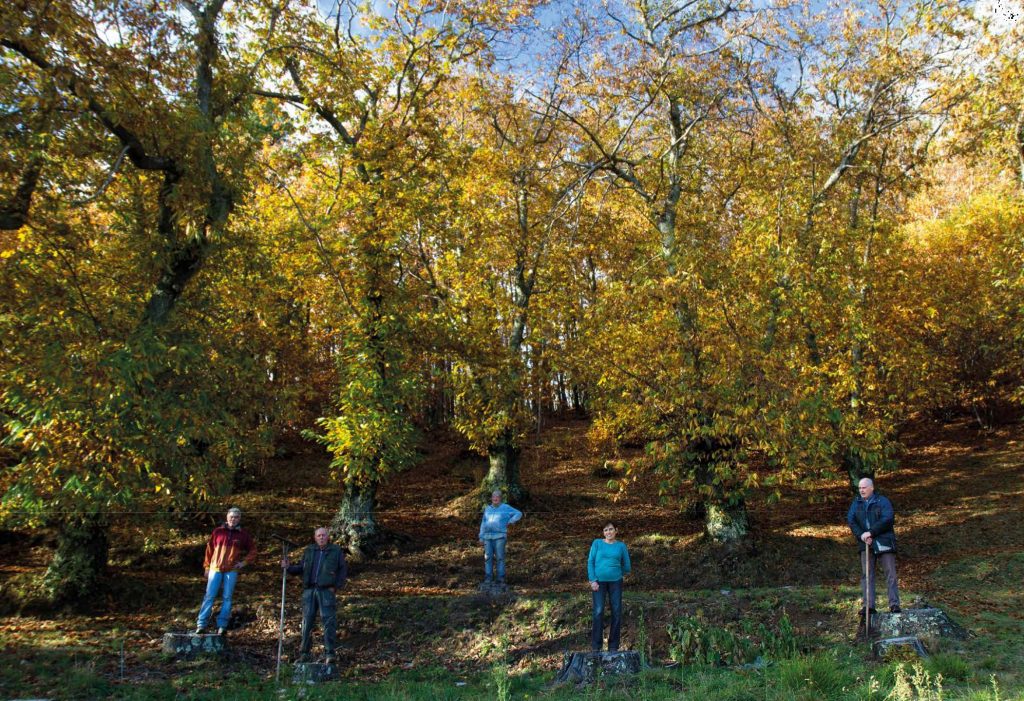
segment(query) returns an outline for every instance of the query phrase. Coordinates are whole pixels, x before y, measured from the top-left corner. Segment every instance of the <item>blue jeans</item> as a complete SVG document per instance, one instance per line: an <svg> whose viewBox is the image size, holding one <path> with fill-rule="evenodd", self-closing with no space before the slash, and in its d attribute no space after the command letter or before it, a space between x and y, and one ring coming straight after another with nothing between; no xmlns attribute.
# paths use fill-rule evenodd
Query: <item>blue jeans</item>
<svg viewBox="0 0 1024 701"><path fill-rule="evenodd" d="M598 590L592 592L593 605L592 624L591 647L593 651L600 651L602 647L603 631L603 619L606 594L610 602L611 614L611 624L608 641L608 651L617 651L619 647L621 629L623 580L612 581L612 582L598 581Z"/></svg>
<svg viewBox="0 0 1024 701"><path fill-rule="evenodd" d="M200 608L197 620L197 628L205 628L211 616L214 600L223 585L221 608L216 622L218 628L227 628L230 617L233 591L237 582L238 572L233 570L225 573L211 571L209 571L206 592Z"/></svg>
<svg viewBox="0 0 1024 701"><path fill-rule="evenodd" d="M494 538L492 539L484 538L485 562L485 578L490 581L493 577L495 563L497 566L497 577L498 581L504 581L506 572L505 567L505 562L506 538Z"/></svg>

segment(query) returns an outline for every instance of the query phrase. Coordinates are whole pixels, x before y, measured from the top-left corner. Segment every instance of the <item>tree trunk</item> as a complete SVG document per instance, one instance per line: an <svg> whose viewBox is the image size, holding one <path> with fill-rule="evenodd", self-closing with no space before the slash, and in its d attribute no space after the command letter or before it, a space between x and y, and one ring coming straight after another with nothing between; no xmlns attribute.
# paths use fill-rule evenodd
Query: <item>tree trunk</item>
<svg viewBox="0 0 1024 701"><path fill-rule="evenodd" d="M380 542L382 533L375 516L376 496L377 483L361 486L348 484L342 497L341 503L331 526L332 534L336 540L346 545L353 560L359 562L372 556Z"/></svg>
<svg viewBox="0 0 1024 701"><path fill-rule="evenodd" d="M489 469L481 486L481 493L485 501L493 490L501 490L506 501L517 503L526 498L527 494L520 481L519 472L521 449L513 443L510 436L507 435L488 448Z"/></svg>
<svg viewBox="0 0 1024 701"><path fill-rule="evenodd" d="M1024 189L1024 105L1018 112L1018 117L1016 126L1015 137L1018 160L1018 181L1021 189Z"/></svg>
<svg viewBox="0 0 1024 701"><path fill-rule="evenodd" d="M847 447L842 456L842 464L848 475L853 492L857 493L859 481L863 478L867 478L874 479L874 471L866 467L864 461L860 455L851 448Z"/></svg>
<svg viewBox="0 0 1024 701"><path fill-rule="evenodd" d="M557 394L558 412L563 416L568 415L569 403L568 394L565 379L565 373L561 371L556 373L557 387Z"/></svg>
<svg viewBox="0 0 1024 701"><path fill-rule="evenodd" d="M732 543L741 540L749 533L749 529L745 502L740 498L731 503L718 503L709 501L705 505L705 532L715 541L721 543Z"/></svg>
<svg viewBox="0 0 1024 701"><path fill-rule="evenodd" d="M702 438L694 447L697 453L694 476L703 498L705 532L715 541L721 543L734 543L744 538L749 533L749 529L743 489L739 487L732 488L721 479L721 470L719 466L732 467L729 463L735 460L732 440L717 438Z"/></svg>
<svg viewBox="0 0 1024 701"><path fill-rule="evenodd" d="M48 597L53 604L84 604L93 598L99 590L100 581L108 563L108 537L106 520L98 514L81 514L68 517L59 524L56 551L44 575L43 584Z"/></svg>
<svg viewBox="0 0 1024 701"><path fill-rule="evenodd" d="M587 404L587 400L588 394L585 386L573 383L572 388L572 396L573 410L576 416L581 418L587 416L589 412Z"/></svg>

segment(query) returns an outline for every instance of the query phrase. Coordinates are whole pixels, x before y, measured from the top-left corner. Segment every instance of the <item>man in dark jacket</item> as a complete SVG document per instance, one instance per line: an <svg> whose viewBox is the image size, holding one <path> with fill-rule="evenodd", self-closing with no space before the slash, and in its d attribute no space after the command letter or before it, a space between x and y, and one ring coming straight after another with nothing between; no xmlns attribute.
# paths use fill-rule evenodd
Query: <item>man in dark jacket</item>
<svg viewBox="0 0 1024 701"><path fill-rule="evenodd" d="M862 603L870 606L870 611L874 614L876 563L880 563L886 576L888 602L891 612L898 614L901 610L897 583L896 560L896 542L894 530L894 508L887 497L875 493L873 481L868 478L862 478L858 486L860 496L851 504L847 517L847 522L860 550L862 569L861 589L865 599Z"/></svg>
<svg viewBox="0 0 1024 701"><path fill-rule="evenodd" d="M324 644L327 664L334 662L336 642L336 590L345 585L347 569L344 553L338 545L330 543L330 533L326 527L318 527L314 534L315 543L305 549L301 563L292 566L288 558L282 559L282 566L291 575L301 574L304 587L303 596L303 617L301 633L301 658L307 660L311 647L312 630L318 610L324 632Z"/></svg>

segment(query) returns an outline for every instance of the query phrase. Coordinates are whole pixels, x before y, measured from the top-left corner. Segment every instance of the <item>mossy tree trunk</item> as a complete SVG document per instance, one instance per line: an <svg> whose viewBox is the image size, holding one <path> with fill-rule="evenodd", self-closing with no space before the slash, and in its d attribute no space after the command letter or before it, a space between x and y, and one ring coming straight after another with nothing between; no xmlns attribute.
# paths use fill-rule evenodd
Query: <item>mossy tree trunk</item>
<svg viewBox="0 0 1024 701"><path fill-rule="evenodd" d="M64 519L58 524L57 545L54 555L43 577L44 590L53 605L88 603L98 592L108 561L108 539L106 518L97 514L75 514Z"/></svg>
<svg viewBox="0 0 1024 701"><path fill-rule="evenodd" d="M731 486L727 474L736 472L736 455L733 441L726 438L705 438L697 441L694 476L702 496L705 533L715 541L721 543L735 543L749 534L749 526L743 488L739 486Z"/></svg>
<svg viewBox="0 0 1024 701"><path fill-rule="evenodd" d="M718 543L729 543L736 542L744 538L749 532L747 513L744 500L738 498L733 502L709 502L705 504L705 533Z"/></svg>
<svg viewBox="0 0 1024 701"><path fill-rule="evenodd" d="M511 435L507 434L489 447L488 452L489 468L481 486L481 497L486 502L493 490L501 490L505 500L514 503L520 503L528 496L520 481L520 470L521 450L515 443Z"/></svg>
<svg viewBox="0 0 1024 701"><path fill-rule="evenodd" d="M869 468L858 452L849 447L843 452L842 461L843 467L847 473L849 478L852 491L857 493L859 481L864 478L869 478L873 480L875 476L874 470Z"/></svg>
<svg viewBox="0 0 1024 701"><path fill-rule="evenodd" d="M379 545L382 533L375 516L377 483L370 483L366 485L348 484L342 497L340 506L331 525L331 532L336 540L346 545L353 560L359 562L372 556Z"/></svg>

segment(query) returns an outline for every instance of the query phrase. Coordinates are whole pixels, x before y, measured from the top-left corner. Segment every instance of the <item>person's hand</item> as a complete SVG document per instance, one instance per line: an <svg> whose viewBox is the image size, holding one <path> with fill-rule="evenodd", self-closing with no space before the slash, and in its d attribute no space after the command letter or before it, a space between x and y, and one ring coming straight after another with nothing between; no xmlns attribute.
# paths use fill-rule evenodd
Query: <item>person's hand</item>
<svg viewBox="0 0 1024 701"><path fill-rule="evenodd" d="M866 532L862 533L861 538L862 541L867 544L871 544L872 540L872 536L870 532L866 531Z"/></svg>
<svg viewBox="0 0 1024 701"><path fill-rule="evenodd" d="M599 583L596 581L590 581L589 584L592 591L597 592L599 589Z"/></svg>
<svg viewBox="0 0 1024 701"><path fill-rule="evenodd" d="M283 569L288 567L290 564L290 559L286 557L281 560L281 565Z"/></svg>
<svg viewBox="0 0 1024 701"><path fill-rule="evenodd" d="M479 542L482 546L483 545L485 544L483 539L481 538L480 537Z"/></svg>
<svg viewBox="0 0 1024 701"><path fill-rule="evenodd" d="M239 571L245 567L246 563L244 561L242 562L237 563L235 567L236 571Z"/></svg>
<svg viewBox="0 0 1024 701"><path fill-rule="evenodd" d="M204 570L204 578L209 578L209 570L210 569L206 568Z"/></svg>

